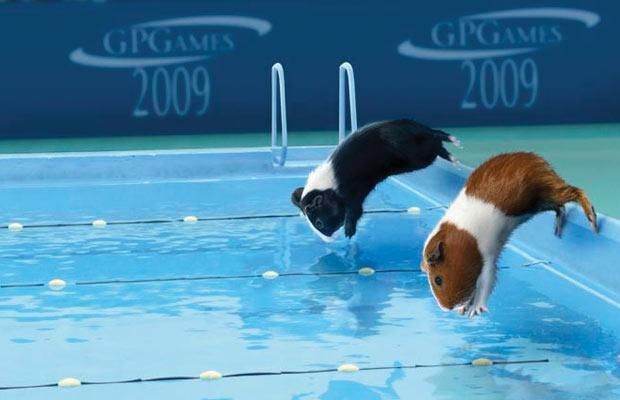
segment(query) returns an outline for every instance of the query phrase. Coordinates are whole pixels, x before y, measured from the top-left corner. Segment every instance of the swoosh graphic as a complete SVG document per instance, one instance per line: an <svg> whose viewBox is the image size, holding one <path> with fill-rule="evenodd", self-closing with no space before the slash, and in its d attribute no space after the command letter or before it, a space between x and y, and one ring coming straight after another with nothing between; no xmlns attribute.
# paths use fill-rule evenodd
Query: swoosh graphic
<svg viewBox="0 0 620 400"><path fill-rule="evenodd" d="M497 19L520 18L550 18L574 20L582 22L589 28L590 28L596 25L600 22L600 17L598 14L588 11L576 9L564 8L526 8L522 9L517 9L477 14L466 16L462 18L469 19Z"/></svg>
<svg viewBox="0 0 620 400"><path fill-rule="evenodd" d="M266 34L270 31L272 26L271 23L265 20L255 18L239 16L194 16L190 17L186 17L147 22L133 25L139 27L172 27L195 26L226 26L247 28L255 30L261 36Z"/></svg>
<svg viewBox="0 0 620 400"><path fill-rule="evenodd" d="M460 60L486 58L501 57L531 52L537 50L537 48L525 48L503 49L475 50L450 50L425 48L416 46L409 40L402 43L398 46L398 52L402 55L415 58L431 60Z"/></svg>
<svg viewBox="0 0 620 400"><path fill-rule="evenodd" d="M141 67L160 66L200 61L210 57L206 55L196 56L174 57L142 58L122 58L91 55L84 52L82 48L79 48L70 53L69 58L72 62L87 66L109 68L134 68Z"/></svg>

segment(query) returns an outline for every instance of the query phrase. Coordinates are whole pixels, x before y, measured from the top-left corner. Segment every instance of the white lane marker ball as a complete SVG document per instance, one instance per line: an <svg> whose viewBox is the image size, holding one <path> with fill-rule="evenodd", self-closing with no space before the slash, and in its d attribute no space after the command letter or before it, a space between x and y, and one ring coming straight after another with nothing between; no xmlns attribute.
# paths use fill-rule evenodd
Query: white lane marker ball
<svg viewBox="0 0 620 400"><path fill-rule="evenodd" d="M48 287L53 290L58 291L62 290L66 287L66 283L64 280L56 278L57 279L53 279L48 282Z"/></svg>
<svg viewBox="0 0 620 400"><path fill-rule="evenodd" d="M8 229L11 231L19 231L23 229L23 225L17 222L13 222L8 225Z"/></svg>
<svg viewBox="0 0 620 400"><path fill-rule="evenodd" d="M363 267L358 270L358 274L362 276L370 276L374 274L375 272L375 270L373 268L369 267Z"/></svg>
<svg viewBox="0 0 620 400"><path fill-rule="evenodd" d="M262 275L263 278L269 280L275 279L279 277L279 273L275 271L271 270L264 272Z"/></svg>
<svg viewBox="0 0 620 400"><path fill-rule="evenodd" d="M183 217L183 221L184 223L193 224L198 222L198 217L191 215Z"/></svg>
<svg viewBox="0 0 620 400"><path fill-rule="evenodd" d="M410 207L407 209L407 213L415 215L419 215L421 213L421 209L418 207Z"/></svg>
<svg viewBox="0 0 620 400"><path fill-rule="evenodd" d="M198 377L202 380L209 380L207 381L213 380L217 380L222 378L222 374L220 372L212 370L208 370L203 372Z"/></svg>
<svg viewBox="0 0 620 400"><path fill-rule="evenodd" d="M107 222L105 220L101 219L97 219L92 222L92 226L96 228L103 228L107 226Z"/></svg>
<svg viewBox="0 0 620 400"><path fill-rule="evenodd" d="M68 377L70 378L65 378L58 381L57 385L60 387L67 388L72 388L77 387L81 385L81 381L75 378L74 378Z"/></svg>
<svg viewBox="0 0 620 400"><path fill-rule="evenodd" d="M347 363L339 366L337 369L338 372L349 373L357 372L359 371L359 367L358 366L354 364Z"/></svg>
<svg viewBox="0 0 620 400"><path fill-rule="evenodd" d="M471 364L474 366L489 366L493 365L493 361L489 359L485 358L479 358L474 360L473 360Z"/></svg>

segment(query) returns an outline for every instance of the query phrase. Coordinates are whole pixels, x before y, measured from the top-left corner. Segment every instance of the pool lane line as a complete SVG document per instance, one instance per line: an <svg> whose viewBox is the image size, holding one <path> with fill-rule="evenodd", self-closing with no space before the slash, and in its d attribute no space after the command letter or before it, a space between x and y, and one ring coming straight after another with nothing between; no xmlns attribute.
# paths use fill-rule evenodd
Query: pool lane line
<svg viewBox="0 0 620 400"><path fill-rule="evenodd" d="M74 284L78 286L93 285L115 284L138 283L160 282L181 281L214 280L245 279L252 279L257 278L264 279L262 274L252 274L248 275L234 275L185 277L165 278L160 278L128 280L116 279L118 280L93 281L81 282L77 282ZM298 272L282 273L277 276L279 277L315 276L331 276L354 275L359 275L358 269L354 271L320 272ZM374 273L393 273L416 272L421 272L421 269L388 269L386 270L375 270Z"/></svg>
<svg viewBox="0 0 620 400"><path fill-rule="evenodd" d="M131 284L150 283L169 282L190 281L213 280L255 279L264 279L263 274L248 274L246 275L217 275L207 276L185 277L152 278L134 279L115 279L95 281L86 281L72 283L76 286L88 286L118 284ZM278 274L278 278L283 277L312 276L316 277L327 276L359 275L359 270L353 271L317 272L291 272ZM0 289L46 287L46 283L17 283L15 284L0 284ZM422 269L396 269L374 270L373 274L398 273L422 273ZM499 266L498 269L511 269L507 266Z"/></svg>
<svg viewBox="0 0 620 400"><path fill-rule="evenodd" d="M30 385L16 386L12 386L0 387L0 391L3 390L9 390L30 389L43 388L52 387L56 387L59 385L56 383L52 383L50 384Z"/></svg>
<svg viewBox="0 0 620 400"><path fill-rule="evenodd" d="M185 277L152 278L134 279L115 279L95 281L86 281L72 283L77 286L92 286L97 285L120 284L152 283L163 282L189 281L212 280L254 279L258 278L265 279L262 274L248 274L244 275L213 275L207 276ZM291 272L278 274L278 277L315 276L331 276L354 275L359 275L359 270L353 271L317 272ZM0 284L0 289L39 287L45 287L46 283L26 283L22 284ZM373 274L390 273L402 273L409 272L418 273L423 272L419 269L387 269L385 270L375 270Z"/></svg>
<svg viewBox="0 0 620 400"><path fill-rule="evenodd" d="M328 368L324 369L304 370L265 371L238 373L222 374L220 379L229 378L257 377L264 376L308 375L314 374L331 373L340 372L338 368ZM122 384L145 383L196 380L201 380L200 376L171 376L169 377L140 378L112 381L81 381L79 385L103 385ZM435 368L466 367L468 366L478 368L482 367L473 366L471 360L470 362L452 363L424 364L400 365L369 367L361 367L355 372L386 370L398 370L424 368ZM492 361L492 365L528 364L541 363L549 363L550 359L533 359L529 360L502 360ZM41 388L58 387L59 383L51 383L49 384L13 386L4 386L0 387L0 391L31 389Z"/></svg>
<svg viewBox="0 0 620 400"><path fill-rule="evenodd" d="M263 219L291 218L298 217L301 215L298 213L283 213L248 215L241 215L221 216L197 218L197 222L226 221ZM174 218L168 219L162 218L162 219L114 221L106 221L106 225L129 225L152 224L167 224L184 222L183 218ZM71 227L92 227L93 222L71 222L69 223L23 224L23 229L32 228L48 228ZM384 209L373 209L364 211L364 214L403 214L408 213L408 208L403 209L397 208L391 209L388 208ZM421 210L430 211L440 208L445 208L445 206L433 206L431 207L421 208ZM8 229L9 225L0 225L0 228Z"/></svg>
<svg viewBox="0 0 620 400"><path fill-rule="evenodd" d="M17 283L19 284L0 284L0 288L20 288L39 287L43 287L46 285L43 283L29 283L21 284Z"/></svg>

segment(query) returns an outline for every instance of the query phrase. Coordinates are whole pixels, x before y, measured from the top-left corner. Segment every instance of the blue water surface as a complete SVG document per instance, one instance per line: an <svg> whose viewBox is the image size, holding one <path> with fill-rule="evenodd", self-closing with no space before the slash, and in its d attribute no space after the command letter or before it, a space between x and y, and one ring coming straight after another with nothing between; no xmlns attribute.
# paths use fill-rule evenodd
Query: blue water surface
<svg viewBox="0 0 620 400"><path fill-rule="evenodd" d="M74 389L46 388L0 391L1 399L340 399L605 399L620 398L619 341L615 333L604 329L597 320L566 307L561 299L580 290L538 265L522 267L532 260L523 254L508 250L501 256L497 287L489 303L491 313L472 320L439 310L430 293L425 276L418 270L423 241L441 215L442 210L392 181L385 182L370 196L366 209L422 207L420 215L397 213L364 215L356 238L325 244L312 234L302 217L123 225L34 228L0 232L3 248L0 261L0 295L0 387L53 383L68 376L87 381L108 381L156 377L193 376L210 369L228 373L333 369L344 363L385 368L348 374L335 372L229 378L209 382L198 380L82 386ZM144 219L296 213L289 200L292 189L303 184L303 176L272 178L96 185L80 184L4 188L0 202L5 222L39 223L88 222L98 217L111 221ZM490 367L448 366L402 369L398 366L466 363L478 357L517 361L548 359L548 362L498 365ZM47 286L15 287L10 285L43 284L60 277L68 283L63 291L52 291ZM380 272L368 277L357 275L357 269L369 266ZM269 281L259 275L271 269L285 275Z"/></svg>

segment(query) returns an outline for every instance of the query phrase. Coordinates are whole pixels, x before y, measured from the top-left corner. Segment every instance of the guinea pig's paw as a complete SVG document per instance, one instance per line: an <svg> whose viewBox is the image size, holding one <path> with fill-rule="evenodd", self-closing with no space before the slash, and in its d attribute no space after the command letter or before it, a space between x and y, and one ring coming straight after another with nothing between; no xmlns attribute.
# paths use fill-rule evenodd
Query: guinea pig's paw
<svg viewBox="0 0 620 400"><path fill-rule="evenodd" d="M348 238L350 238L355 235L356 231L356 224L355 222L347 221L345 223L345 236Z"/></svg>
<svg viewBox="0 0 620 400"><path fill-rule="evenodd" d="M477 315L482 315L483 312L488 312L488 308L486 305L482 304L474 304L469 308L468 313L468 318L472 318Z"/></svg>
<svg viewBox="0 0 620 400"><path fill-rule="evenodd" d="M452 135L451 134L448 138L449 141L456 147L460 149L463 149L463 147L460 140L456 137Z"/></svg>

